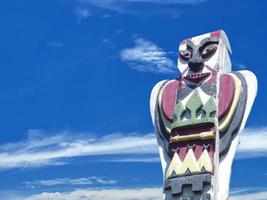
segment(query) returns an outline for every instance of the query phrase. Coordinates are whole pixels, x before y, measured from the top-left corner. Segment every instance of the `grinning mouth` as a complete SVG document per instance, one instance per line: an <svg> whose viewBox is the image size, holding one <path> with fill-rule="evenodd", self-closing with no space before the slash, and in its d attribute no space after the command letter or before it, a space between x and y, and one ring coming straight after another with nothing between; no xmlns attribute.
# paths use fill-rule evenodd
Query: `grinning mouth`
<svg viewBox="0 0 267 200"><path fill-rule="evenodd" d="M207 78L210 74L209 72L205 73L193 73L186 76L183 78L191 82L198 83L202 81Z"/></svg>

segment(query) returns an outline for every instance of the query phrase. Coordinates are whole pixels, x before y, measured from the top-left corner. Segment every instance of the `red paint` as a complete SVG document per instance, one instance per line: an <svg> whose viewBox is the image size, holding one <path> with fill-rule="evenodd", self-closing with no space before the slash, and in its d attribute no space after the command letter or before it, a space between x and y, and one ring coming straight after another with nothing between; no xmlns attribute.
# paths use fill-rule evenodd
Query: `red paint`
<svg viewBox="0 0 267 200"><path fill-rule="evenodd" d="M215 125L210 125L210 126L206 124L204 125L200 125L188 126L184 128L182 128L178 130L172 130L171 135L171 136L182 135L180 136L195 134L199 134L203 132L214 131L215 129Z"/></svg>
<svg viewBox="0 0 267 200"><path fill-rule="evenodd" d="M219 110L218 115L219 119L223 118L230 109L231 106L234 98L235 90L235 83L231 75L227 74L223 74L220 78L220 82L219 99Z"/></svg>
<svg viewBox="0 0 267 200"><path fill-rule="evenodd" d="M210 157L212 161L214 160L215 146L215 140L213 139L211 140L207 140L203 141L199 140L194 141L190 141L175 143L170 143L169 145L169 149L172 154L173 154L173 150L179 148L178 154L181 161L183 161L188 151L188 145L193 146L191 145L195 145L194 150L194 154L197 160L200 158L204 149L204 145L210 145L208 149L207 150ZM215 163L213 162L212 162L213 164Z"/></svg>
<svg viewBox="0 0 267 200"><path fill-rule="evenodd" d="M213 37L220 37L221 31L219 30L217 31L212 32L209 34Z"/></svg>
<svg viewBox="0 0 267 200"><path fill-rule="evenodd" d="M177 91L179 86L178 82L180 82L176 80L168 83L167 84L164 89L162 95L162 110L165 117L170 121L172 121L173 114L174 112L174 108L176 103Z"/></svg>
<svg viewBox="0 0 267 200"><path fill-rule="evenodd" d="M203 149L203 145L197 144L194 151L194 154L197 160L199 159L202 153L204 148Z"/></svg>

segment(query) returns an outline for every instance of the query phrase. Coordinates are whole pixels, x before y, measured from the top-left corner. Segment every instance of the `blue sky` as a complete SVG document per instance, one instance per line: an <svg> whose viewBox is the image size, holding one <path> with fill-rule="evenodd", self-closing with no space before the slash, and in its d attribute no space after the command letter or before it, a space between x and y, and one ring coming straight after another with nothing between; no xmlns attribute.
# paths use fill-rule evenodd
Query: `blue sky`
<svg viewBox="0 0 267 200"><path fill-rule="evenodd" d="M267 107L266 75L267 27L265 20L267 16L267 1L227 0L222 1L210 0L81 0L26 1L15 0L0 2L1 47L0 100L0 187L0 197L6 200L42 200L50 198L57 200L81 200L83 195L89 199L145 199L160 199L162 179L161 170L149 110L149 101L150 91L159 80L176 78L180 75L176 67L178 43L183 39L219 29L224 29L229 38L233 51L232 60L234 70L251 70L256 74L259 84L258 94L242 138L237 158L234 163L231 187L232 200L251 199L249 194L253 193L255 200L267 199L267 131L265 111Z"/></svg>

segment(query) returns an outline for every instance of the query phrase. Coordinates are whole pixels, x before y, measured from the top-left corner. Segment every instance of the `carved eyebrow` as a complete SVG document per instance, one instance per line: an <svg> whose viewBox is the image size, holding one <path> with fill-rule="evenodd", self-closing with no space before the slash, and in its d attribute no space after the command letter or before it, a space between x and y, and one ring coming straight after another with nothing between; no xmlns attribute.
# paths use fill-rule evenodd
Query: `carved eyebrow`
<svg viewBox="0 0 267 200"><path fill-rule="evenodd" d="M208 42L212 42L219 43L219 39L214 37L210 37L202 39L199 45L200 46L202 46Z"/></svg>
<svg viewBox="0 0 267 200"><path fill-rule="evenodd" d="M213 44L217 44L220 42L216 41L208 41L206 42L200 46L199 50L201 51L207 47L208 46Z"/></svg>

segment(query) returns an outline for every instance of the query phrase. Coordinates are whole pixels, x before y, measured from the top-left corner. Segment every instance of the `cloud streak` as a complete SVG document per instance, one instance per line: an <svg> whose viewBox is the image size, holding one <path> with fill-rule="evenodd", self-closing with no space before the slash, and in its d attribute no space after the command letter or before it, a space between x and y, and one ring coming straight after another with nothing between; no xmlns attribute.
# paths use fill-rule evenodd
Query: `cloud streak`
<svg viewBox="0 0 267 200"><path fill-rule="evenodd" d="M97 138L89 135L90 134L77 134L66 132L54 134L53 136L44 136L41 130L31 130L28 135L28 139L20 142L4 144L0 146L0 169L5 169L25 167L37 167L45 165L60 165L67 164L68 162L67 158L70 158L84 156L107 155L114 155L110 159L106 159L105 162L156 162L160 161L155 157L158 153L155 135L153 134L140 134L136 133L132 134L112 134ZM259 157L263 157L267 155L267 127L261 128L247 128L241 135L241 143L238 149L237 157L239 159ZM133 158L119 158L115 155L129 155L129 154L137 156ZM101 162L101 158L97 160Z"/></svg>
<svg viewBox="0 0 267 200"><path fill-rule="evenodd" d="M20 142L7 144L0 146L0 168L5 169L5 168L26 167L34 167L55 164L65 164L61 159L82 156L105 155L114 154L112 155L121 154L142 154L153 153L157 151L156 144L156 140L152 134L123 134L111 134L100 138L96 138L86 135L71 134L67 132L57 134L53 136L47 137L42 136L42 132L37 130L31 130L27 140Z"/></svg>
<svg viewBox="0 0 267 200"><path fill-rule="evenodd" d="M180 17L181 10L180 9L182 5L184 11L185 6L188 7L198 5L207 2L207 0L75 0L79 6L85 8L85 9L89 8L91 14L102 12L102 11L107 12L110 14L114 13L119 14L128 14L141 16L145 16L157 14L164 14L165 17L168 16L172 18L176 18ZM149 9L149 12L146 11Z"/></svg>
<svg viewBox="0 0 267 200"><path fill-rule="evenodd" d="M230 200L266 200L267 198L267 192L256 192L258 193L243 194L237 195L230 198Z"/></svg>
<svg viewBox="0 0 267 200"><path fill-rule="evenodd" d="M26 187L33 188L41 186L51 186L64 185L79 186L84 185L82 186L96 184L110 185L115 184L118 182L114 180L109 180L97 177L84 177L82 178L78 178L74 179L68 178L59 178L53 179L39 180L29 181L24 183Z"/></svg>
<svg viewBox="0 0 267 200"><path fill-rule="evenodd" d="M99 7L108 9L113 10L118 10L118 6L141 3L155 4L164 5L193 5L203 3L207 1L208 0L100 0L102 1L96 0L76 0L81 3L91 4Z"/></svg>
<svg viewBox="0 0 267 200"><path fill-rule="evenodd" d="M240 144L238 148L238 153L237 157L240 158L247 158L252 157L250 158L257 157L265 157L267 152L267 127L264 127L260 128L249 128L245 129L240 138Z"/></svg>
<svg viewBox="0 0 267 200"><path fill-rule="evenodd" d="M262 200L266 200L267 198L267 192L266 188L257 187L253 188L253 187L251 188L247 187L249 188L245 188L233 189L230 195L230 200Z"/></svg>
<svg viewBox="0 0 267 200"><path fill-rule="evenodd" d="M90 199L99 200L114 200L112 199L121 200L160 200L162 195L162 189L158 187L154 188L146 188L126 189L128 188L120 189L91 189L77 190L61 193L58 192L54 193L44 193L33 195L23 200L45 200L49 199L58 200L92 200ZM263 191L254 191L249 193L237 192L230 196L229 200L267 200L267 192ZM242 191L246 190L246 187L244 190L240 190Z"/></svg>
<svg viewBox="0 0 267 200"><path fill-rule="evenodd" d="M177 72L176 66L172 60L168 58L168 52L166 52L154 43L150 41L146 40L142 38L137 38L139 39L135 39L135 45L134 47L125 49L120 52L121 60L127 62L130 66L132 68L141 72L145 72L162 73L168 74Z"/></svg>
<svg viewBox="0 0 267 200"><path fill-rule="evenodd" d="M112 200L114 199L119 200L141 200L139 199L146 200L160 200L162 195L161 189L157 188L145 188L141 189L94 189L82 190L78 190L62 193L57 192L55 193L43 193L31 196L25 199L26 200L45 200L49 199L58 200Z"/></svg>

